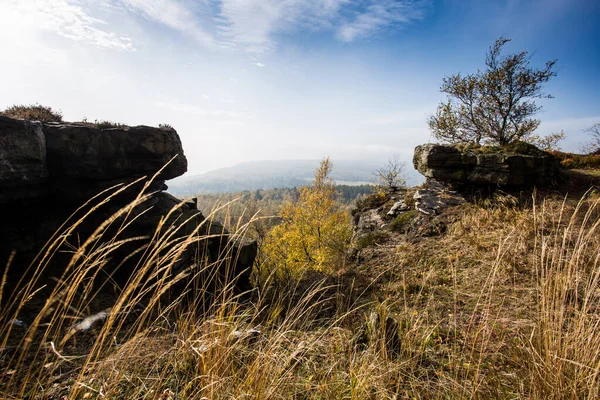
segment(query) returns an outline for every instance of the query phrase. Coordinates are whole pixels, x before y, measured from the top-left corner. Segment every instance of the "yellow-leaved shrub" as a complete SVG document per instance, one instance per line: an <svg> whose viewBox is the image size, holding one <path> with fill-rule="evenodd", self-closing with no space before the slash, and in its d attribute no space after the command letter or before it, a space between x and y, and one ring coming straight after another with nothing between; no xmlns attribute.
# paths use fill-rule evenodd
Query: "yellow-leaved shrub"
<svg viewBox="0 0 600 400"><path fill-rule="evenodd" d="M336 203L336 194L334 182L329 176L333 165L327 157L321 163L315 174L315 180L311 185L300 188L299 198L295 203L289 202L283 206L281 212L282 222L269 233L262 247L262 252L265 265L269 271L280 268L295 277L300 277L305 271L312 269L324 272L332 272L343 267L352 232L349 214Z"/></svg>

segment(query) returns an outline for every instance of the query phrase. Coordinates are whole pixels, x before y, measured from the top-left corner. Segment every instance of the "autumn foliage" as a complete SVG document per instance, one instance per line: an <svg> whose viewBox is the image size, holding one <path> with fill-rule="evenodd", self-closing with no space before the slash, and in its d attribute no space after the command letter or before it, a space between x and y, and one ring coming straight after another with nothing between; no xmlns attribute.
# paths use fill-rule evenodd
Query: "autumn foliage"
<svg viewBox="0 0 600 400"><path fill-rule="evenodd" d="M262 250L265 262L269 270L278 269L283 269L297 276L310 269L327 272L335 271L343 266L352 231L348 213L339 207L335 200L336 194L334 182L328 177L332 169L332 164L327 157L321 163L315 174L315 181L309 186L300 188L299 198L295 203L290 202L283 206L281 212L282 222L271 231L267 237Z"/></svg>

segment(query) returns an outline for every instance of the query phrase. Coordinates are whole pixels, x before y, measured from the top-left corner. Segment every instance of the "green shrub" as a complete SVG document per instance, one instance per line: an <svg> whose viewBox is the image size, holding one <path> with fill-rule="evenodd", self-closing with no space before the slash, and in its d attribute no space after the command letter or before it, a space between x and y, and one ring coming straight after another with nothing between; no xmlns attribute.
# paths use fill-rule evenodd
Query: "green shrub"
<svg viewBox="0 0 600 400"><path fill-rule="evenodd" d="M406 233L407 230L411 222L415 219L418 214L418 211L413 209L402 213L395 218L389 225L389 229L394 232L402 233Z"/></svg>
<svg viewBox="0 0 600 400"><path fill-rule="evenodd" d="M62 118L63 116L61 111L54 110L50 107L43 106L38 104L31 105L13 105L0 112L0 115L6 116L12 118L38 121L43 122L62 122Z"/></svg>

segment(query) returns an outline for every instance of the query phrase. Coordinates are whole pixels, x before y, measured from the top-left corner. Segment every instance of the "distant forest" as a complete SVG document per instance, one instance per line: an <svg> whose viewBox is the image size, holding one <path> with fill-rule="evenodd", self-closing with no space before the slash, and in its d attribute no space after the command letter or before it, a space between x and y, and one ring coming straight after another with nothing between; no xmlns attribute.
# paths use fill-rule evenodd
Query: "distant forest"
<svg viewBox="0 0 600 400"><path fill-rule="evenodd" d="M246 191L216 194L207 194L197 195L198 208L207 216L212 214L217 220L222 221L227 228L235 231L245 225L254 218L254 222L248 226L248 235L255 237L260 237L272 227L278 223L278 218L281 206L287 202L295 202L299 196L299 188L261 189L251 191ZM370 193L374 190L374 185L336 185L337 201L349 208L353 206L356 199Z"/></svg>
<svg viewBox="0 0 600 400"><path fill-rule="evenodd" d="M264 160L241 163L230 167L217 169L198 175L186 175L167 181L168 191L175 196L183 197L201 194L240 193L244 191L254 191L258 189L289 188L300 187L308 184L313 181L315 171L321 160ZM333 160L333 169L330 176L338 185L368 185L376 179L374 172L385 164L385 161L344 160ZM408 166L403 173L409 187L423 183L423 178L408 162Z"/></svg>

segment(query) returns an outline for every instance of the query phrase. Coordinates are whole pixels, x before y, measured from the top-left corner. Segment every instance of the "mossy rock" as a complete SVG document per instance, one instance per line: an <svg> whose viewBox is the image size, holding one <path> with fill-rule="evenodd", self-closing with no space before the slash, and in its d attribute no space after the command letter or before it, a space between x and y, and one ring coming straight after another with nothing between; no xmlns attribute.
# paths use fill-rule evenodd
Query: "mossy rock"
<svg viewBox="0 0 600 400"><path fill-rule="evenodd" d="M473 152L477 154L482 154L501 153L507 155L517 155L544 156L550 153L540 149L534 145L523 141L518 141L504 146L494 145L463 144L455 145L461 152Z"/></svg>

